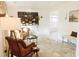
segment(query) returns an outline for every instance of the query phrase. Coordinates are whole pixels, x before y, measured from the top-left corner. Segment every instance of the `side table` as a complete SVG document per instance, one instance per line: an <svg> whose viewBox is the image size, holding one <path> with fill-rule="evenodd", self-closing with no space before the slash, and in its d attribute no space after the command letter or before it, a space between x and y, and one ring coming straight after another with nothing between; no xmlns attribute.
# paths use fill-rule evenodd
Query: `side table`
<svg viewBox="0 0 79 59"><path fill-rule="evenodd" d="M36 35L32 35L28 37L27 36L27 40L30 40L30 43L33 39L33 43L35 39L35 43L38 44L38 37Z"/></svg>

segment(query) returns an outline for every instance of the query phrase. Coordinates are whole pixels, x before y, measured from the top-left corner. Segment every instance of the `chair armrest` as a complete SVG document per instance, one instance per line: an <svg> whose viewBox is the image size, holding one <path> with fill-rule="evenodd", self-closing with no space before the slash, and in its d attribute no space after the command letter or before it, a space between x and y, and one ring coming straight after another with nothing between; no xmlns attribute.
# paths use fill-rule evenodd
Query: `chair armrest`
<svg viewBox="0 0 79 59"><path fill-rule="evenodd" d="M36 47L37 45L33 42L27 46L26 47L26 48L31 47Z"/></svg>
<svg viewBox="0 0 79 59"><path fill-rule="evenodd" d="M20 43L18 43L20 50L21 56L26 56L31 53L33 52L33 44L35 43L32 43L25 48L24 49Z"/></svg>

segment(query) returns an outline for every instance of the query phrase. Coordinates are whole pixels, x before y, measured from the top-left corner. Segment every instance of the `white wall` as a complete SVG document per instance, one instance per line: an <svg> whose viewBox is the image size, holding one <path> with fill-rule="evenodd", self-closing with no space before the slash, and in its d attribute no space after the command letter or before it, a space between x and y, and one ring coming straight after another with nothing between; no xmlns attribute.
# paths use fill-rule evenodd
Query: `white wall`
<svg viewBox="0 0 79 59"><path fill-rule="evenodd" d="M4 41L3 32L4 31L0 30L0 43L1 41L0 46L0 58L2 56L3 58L4 54L4 42L3 44Z"/></svg>
<svg viewBox="0 0 79 59"><path fill-rule="evenodd" d="M77 23L73 22L75 23L68 22L69 18L68 19L69 13L69 11L74 10L79 10L79 4L75 3L71 3L73 4L67 4L65 5L64 3L64 5L57 8L55 9L59 10L60 17L59 26L59 34L64 35L68 35L72 32L70 31L76 31L78 34L77 42L76 49L76 56L79 56L79 22ZM66 15L67 12L67 19L65 19Z"/></svg>
<svg viewBox="0 0 79 59"><path fill-rule="evenodd" d="M46 11L43 7L43 9L36 6L22 6L16 5L13 3L11 4L9 4L7 5L8 9L7 7L8 12L7 10L9 16L12 16L17 17L17 13L18 11L22 11L31 12L29 11L34 12L38 12L39 13L39 17L43 16L42 20L40 17L39 23L38 30L38 34L39 36L42 35L40 36L44 35L48 36L49 34L49 25L50 27L49 23L48 19L49 21L49 9L46 9ZM27 3L27 5L28 5L28 4Z"/></svg>

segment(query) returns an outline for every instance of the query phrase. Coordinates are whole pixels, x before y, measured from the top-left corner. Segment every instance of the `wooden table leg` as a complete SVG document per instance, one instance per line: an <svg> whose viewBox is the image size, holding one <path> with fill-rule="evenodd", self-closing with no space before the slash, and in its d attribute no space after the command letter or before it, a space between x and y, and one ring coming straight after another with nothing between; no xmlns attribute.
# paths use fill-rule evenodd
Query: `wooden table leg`
<svg viewBox="0 0 79 59"><path fill-rule="evenodd" d="M36 52L36 57L38 57L38 52Z"/></svg>

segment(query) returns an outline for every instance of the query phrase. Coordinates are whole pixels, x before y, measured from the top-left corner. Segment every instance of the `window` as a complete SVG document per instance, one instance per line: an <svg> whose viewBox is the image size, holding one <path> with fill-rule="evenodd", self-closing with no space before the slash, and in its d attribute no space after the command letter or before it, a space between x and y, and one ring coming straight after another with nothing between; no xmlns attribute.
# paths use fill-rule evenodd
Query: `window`
<svg viewBox="0 0 79 59"><path fill-rule="evenodd" d="M58 16L50 16L50 22L57 23L58 21Z"/></svg>

